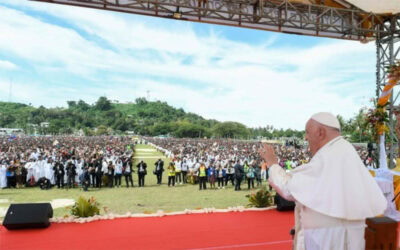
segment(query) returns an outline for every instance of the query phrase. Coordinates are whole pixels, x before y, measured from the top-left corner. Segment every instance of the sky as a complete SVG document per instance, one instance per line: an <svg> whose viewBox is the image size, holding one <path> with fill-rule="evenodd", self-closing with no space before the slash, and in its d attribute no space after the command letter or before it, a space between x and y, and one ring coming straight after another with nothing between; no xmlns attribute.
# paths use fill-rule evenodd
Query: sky
<svg viewBox="0 0 400 250"><path fill-rule="evenodd" d="M250 127L272 125L276 128L303 130L306 122L311 115L317 112L325 111L348 118L353 117L360 108L371 105L369 100L375 96L376 51L374 42L363 44L353 41L292 35L271 32L174 20L21 0L0 0L0 101L9 101L48 107L66 107L69 100L82 100L92 104L101 96L121 102L132 102L139 97L148 97L152 101L159 100L210 119L240 122Z"/></svg>

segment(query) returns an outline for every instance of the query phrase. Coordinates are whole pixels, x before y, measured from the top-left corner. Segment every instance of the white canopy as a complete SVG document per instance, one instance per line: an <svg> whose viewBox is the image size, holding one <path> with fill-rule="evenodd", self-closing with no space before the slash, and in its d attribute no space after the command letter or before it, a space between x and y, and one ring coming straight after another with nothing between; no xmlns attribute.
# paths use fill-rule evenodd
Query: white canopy
<svg viewBox="0 0 400 250"><path fill-rule="evenodd" d="M346 0L346 1L363 10L367 12L372 12L378 14L393 14L400 13L400 1L398 0Z"/></svg>
<svg viewBox="0 0 400 250"><path fill-rule="evenodd" d="M400 0L330 0L332 1L326 5L333 6L335 5L329 5L332 4L338 4L349 8L352 6L349 3L367 12L372 12L378 14L393 14L400 13ZM317 4L321 2L318 0L289 0L292 2L296 2L306 4Z"/></svg>

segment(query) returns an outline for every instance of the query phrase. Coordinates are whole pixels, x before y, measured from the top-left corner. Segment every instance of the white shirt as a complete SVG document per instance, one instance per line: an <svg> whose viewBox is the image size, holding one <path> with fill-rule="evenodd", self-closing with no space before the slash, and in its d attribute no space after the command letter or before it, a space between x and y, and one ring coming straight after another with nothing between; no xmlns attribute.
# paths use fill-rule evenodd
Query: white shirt
<svg viewBox="0 0 400 250"><path fill-rule="evenodd" d="M186 171L184 172L188 171L188 164L185 162L183 162L182 165L182 171Z"/></svg>
<svg viewBox="0 0 400 250"><path fill-rule="evenodd" d="M101 169L103 173L106 173L108 170L108 166L107 162L103 160L102 165L102 169Z"/></svg>
<svg viewBox="0 0 400 250"><path fill-rule="evenodd" d="M115 174L122 174L122 170L123 166L122 162L118 162L117 160L115 167Z"/></svg>
<svg viewBox="0 0 400 250"><path fill-rule="evenodd" d="M181 167L181 161L177 161L176 160L175 167L176 172L181 172L182 168Z"/></svg>

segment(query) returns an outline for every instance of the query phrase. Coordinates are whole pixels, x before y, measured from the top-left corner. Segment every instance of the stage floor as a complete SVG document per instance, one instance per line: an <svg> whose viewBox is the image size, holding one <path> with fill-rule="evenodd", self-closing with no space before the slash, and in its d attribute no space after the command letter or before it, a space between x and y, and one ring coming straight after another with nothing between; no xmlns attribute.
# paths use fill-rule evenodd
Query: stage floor
<svg viewBox="0 0 400 250"><path fill-rule="evenodd" d="M59 250L94 249L98 250L105 249L199 249L274 249L278 250L291 249L292 242L289 232L294 223L294 217L293 212L279 212L275 210L264 211L238 212L181 215L145 218L129 218L109 220L104 220L81 224L77 223L52 223L48 229L30 229L9 231L0 225L0 250L27 250L38 250L55 249Z"/></svg>

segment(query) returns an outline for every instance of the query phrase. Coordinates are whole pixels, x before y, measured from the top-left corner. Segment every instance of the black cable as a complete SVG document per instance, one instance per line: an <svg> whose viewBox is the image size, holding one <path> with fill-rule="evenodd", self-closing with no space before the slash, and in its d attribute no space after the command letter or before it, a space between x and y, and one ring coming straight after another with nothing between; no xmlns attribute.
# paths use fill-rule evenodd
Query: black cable
<svg viewBox="0 0 400 250"><path fill-rule="evenodd" d="M396 198L400 195L400 192L398 192L392 200L392 202L394 202Z"/></svg>

